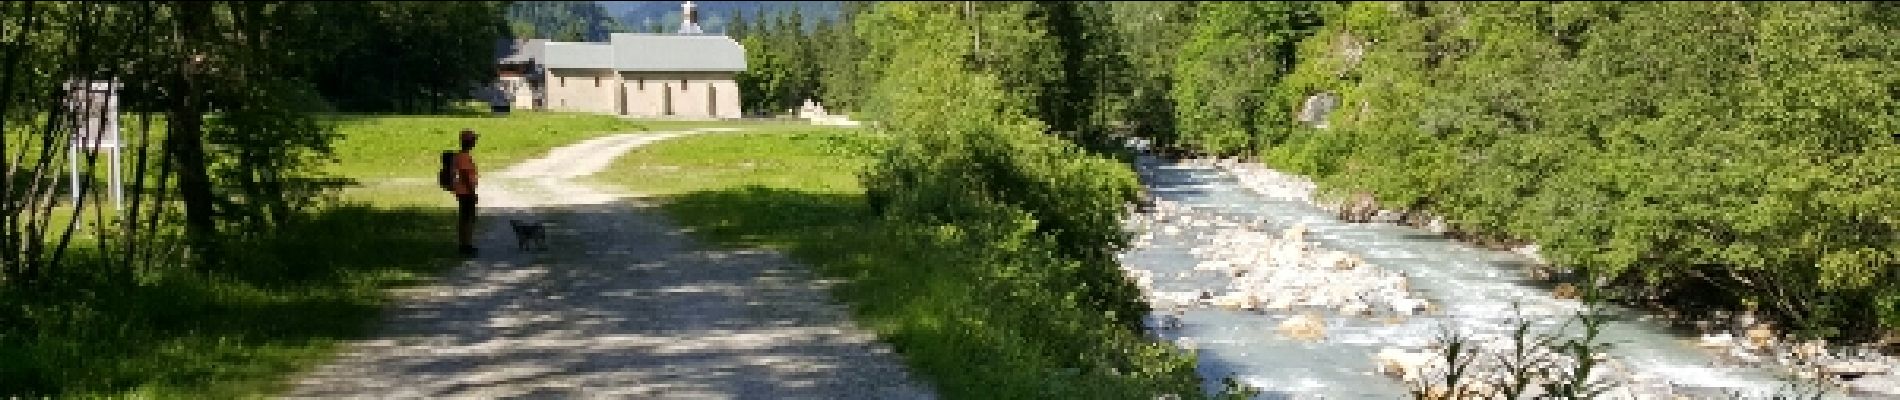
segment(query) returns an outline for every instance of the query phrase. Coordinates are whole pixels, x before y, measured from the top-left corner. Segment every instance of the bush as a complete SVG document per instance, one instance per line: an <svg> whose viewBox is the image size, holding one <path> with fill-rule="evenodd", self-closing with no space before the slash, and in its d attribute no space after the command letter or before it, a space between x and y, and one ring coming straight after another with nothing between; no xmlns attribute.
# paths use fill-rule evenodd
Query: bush
<svg viewBox="0 0 1900 400"><path fill-rule="evenodd" d="M1143 397L1167 392L1195 394L1191 359L1141 337L1140 322L1147 309L1136 288L1120 274L1114 254L1128 243L1119 221L1126 203L1136 200L1139 184L1130 168L1048 133L1049 126L1030 115L1059 114L1036 111L1035 97L1004 89L1005 75L1031 70L1041 59L1006 56L970 66L965 38L970 34L945 4L885 3L858 21L874 58L907 68L886 71L871 93L874 116L894 141L862 177L870 206L894 222L949 236L948 254L962 254L954 264L983 295L979 320L990 326L981 332L1008 333L1029 345L1010 348L1030 354L984 354L1037 361L1029 371L1065 371L1092 376L1117 376L1142 371L1133 391L1103 392L1098 388L1072 387L1069 395L1088 393ZM998 49L1037 48L1046 31L1033 27L1011 27L983 31ZM1023 10L1000 6L1006 14Z"/></svg>

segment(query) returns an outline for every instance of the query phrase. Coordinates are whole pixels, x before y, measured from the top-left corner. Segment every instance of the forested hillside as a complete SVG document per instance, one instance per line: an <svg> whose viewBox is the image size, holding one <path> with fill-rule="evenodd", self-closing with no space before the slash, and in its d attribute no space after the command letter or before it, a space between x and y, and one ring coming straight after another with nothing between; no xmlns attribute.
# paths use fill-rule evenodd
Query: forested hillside
<svg viewBox="0 0 1900 400"><path fill-rule="evenodd" d="M546 39L561 41L606 41L610 33L635 31L610 14L608 10L595 1L519 1L512 4L508 11L509 24L515 37Z"/></svg>
<svg viewBox="0 0 1900 400"><path fill-rule="evenodd" d="M804 24L810 26L841 14L841 1L700 1L695 3L700 16L699 23L704 31L710 33L726 33L730 28L735 15L753 16L796 12L802 15ZM677 32L681 19L681 1L598 1L612 15L617 17L622 25L639 32Z"/></svg>
<svg viewBox="0 0 1900 400"><path fill-rule="evenodd" d="M1900 67L1900 9L1886 3L1647 3L1625 4L1560 3L1515 5L1395 7L1356 4L1304 45L1305 59L1282 89L1300 95L1334 90L1345 100L1337 133L1294 134L1262 151L1271 161L1319 176L1337 189L1371 191L1392 208L1423 209L1448 216L1467 230L1543 243L1547 256L1558 264L1584 267L1659 296L1763 309L1814 335L1863 335L1900 326L1900 223L1894 198L1900 194L1900 115L1900 77L1886 72ZM1347 67L1331 43L1370 42L1362 65Z"/></svg>
<svg viewBox="0 0 1900 400"><path fill-rule="evenodd" d="M747 48L748 69L738 76L743 111L749 114L784 114L802 105L806 99L817 100L833 110L855 110L865 97L867 69L879 67L863 65L864 44L851 27L858 16L868 10L870 2L848 1L839 2L835 17L813 20L797 8L781 11L735 12L726 19L731 23L727 33Z"/></svg>
<svg viewBox="0 0 1900 400"><path fill-rule="evenodd" d="M1273 166L1313 176L1335 193L1371 192L1384 208L1438 214L1471 236L1538 242L1550 262L1584 268L1619 283L1625 297L1759 309L1808 334L1861 337L1900 326L1900 202L1900 135L1900 77L1884 71L1900 70L1900 8L1887 3L1553 3L1363 2L1106 3L1115 12L1116 39L1128 49L1133 104L1114 115L1175 148L1261 159ZM1333 94L1340 100L1325 130L1293 121L1308 95Z"/></svg>

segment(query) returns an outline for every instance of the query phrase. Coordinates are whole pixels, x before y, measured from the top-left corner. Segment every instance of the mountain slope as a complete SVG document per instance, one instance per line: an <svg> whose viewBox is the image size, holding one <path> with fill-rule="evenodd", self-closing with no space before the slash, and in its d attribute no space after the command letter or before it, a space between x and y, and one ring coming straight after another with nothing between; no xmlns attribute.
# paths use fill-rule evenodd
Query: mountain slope
<svg viewBox="0 0 1900 400"><path fill-rule="evenodd" d="M699 23L703 30L710 33L723 33L727 22L735 12L743 12L743 18L753 19L762 12L768 14L797 10L806 20L808 26L820 19L833 18L840 14L839 1L695 1L700 15ZM617 16L620 23L632 31L647 32L677 32L681 18L681 1L596 1L611 15Z"/></svg>
<svg viewBox="0 0 1900 400"><path fill-rule="evenodd" d="M511 29L517 38L542 38L563 41L605 41L610 33L629 31L598 2L590 1L524 1L513 3L508 14Z"/></svg>

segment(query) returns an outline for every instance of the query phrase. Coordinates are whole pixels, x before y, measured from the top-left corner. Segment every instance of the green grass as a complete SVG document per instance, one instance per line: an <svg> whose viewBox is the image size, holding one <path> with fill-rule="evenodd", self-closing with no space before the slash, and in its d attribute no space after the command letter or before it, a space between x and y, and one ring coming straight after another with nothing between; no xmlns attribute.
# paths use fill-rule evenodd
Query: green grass
<svg viewBox="0 0 1900 400"><path fill-rule="evenodd" d="M62 285L40 292L0 291L0 303L11 305L0 317L10 323L0 333L0 394L41 395L74 398L135 396L157 398L252 398L279 390L286 376L327 358L338 340L360 336L371 327L385 299L380 289L411 282L440 270L453 233L444 222L453 218L447 211L432 209L387 209L371 207L337 207L314 215L312 219L256 240L229 244L242 268L207 274L160 271L144 274L142 284L68 277Z"/></svg>
<svg viewBox="0 0 1900 400"><path fill-rule="evenodd" d="M646 195L662 196L677 195L703 190L754 185L832 193L861 193L863 189L854 173L871 161L867 155L881 139L869 131L818 128L803 126L798 130L786 129L780 132L711 134L659 142L633 150L618 160L608 172L598 176L596 180L624 186Z"/></svg>
<svg viewBox="0 0 1900 400"><path fill-rule="evenodd" d="M342 135L335 143L337 162L327 168L326 172L361 180L404 178L427 180L432 186L440 151L459 149L458 134L464 128L472 129L481 136L476 151L478 164L485 169L494 169L538 156L551 148L607 133L647 130L642 124L612 116L598 115L522 112L504 116L339 116L327 118Z"/></svg>
<svg viewBox="0 0 1900 400"><path fill-rule="evenodd" d="M226 243L232 266L205 273L177 267L140 272L136 281L104 279L115 267L99 264L88 239L82 238L66 270L87 272L60 274L56 283L32 292L0 284L0 399L15 395L72 398L251 398L267 396L283 389L287 378L329 358L340 342L370 333L387 300L384 290L436 275L451 264L453 203L433 182L436 151L454 147L454 132L470 126L483 134L480 163L489 171L542 153L550 148L606 133L645 129L639 123L606 116L522 112L512 116L338 116L325 118L338 127L337 163L325 171L359 181L363 186L347 189L340 200L309 213L305 219L257 238Z"/></svg>
<svg viewBox="0 0 1900 400"><path fill-rule="evenodd" d="M635 123L654 131L695 129L700 128L742 128L748 131L761 132L775 132L848 129L850 128L834 128L814 126L803 120L791 119L787 120L757 120L711 121L667 120L635 120Z"/></svg>
<svg viewBox="0 0 1900 400"><path fill-rule="evenodd" d="M343 135L335 144L336 162L325 167L323 172L355 180L358 186L344 193L343 200L390 206L440 207L450 198L434 185L439 152L456 149L458 133L464 128L474 129L481 136L474 157L484 172L491 172L543 154L552 148L611 133L642 131L663 131L708 128L738 128L754 132L795 132L815 129L804 122L643 120L593 114L518 111L506 116L492 116L481 114L441 116L385 116L345 115L326 118Z"/></svg>
<svg viewBox="0 0 1900 400"><path fill-rule="evenodd" d="M792 133L695 136L654 143L623 158L599 179L659 198L667 215L702 239L719 246L779 248L827 276L844 279L833 294L850 305L858 322L894 345L910 365L949 398L1153 398L1143 392L1163 391L1198 397L1192 359L1114 327L1071 322L1095 320L1079 310L1031 300L1038 295L1004 293L988 265L1019 263L1039 256L981 233L879 217L868 209L856 177L885 139L860 131L822 130ZM1120 373L1074 368L1076 358L1123 366Z"/></svg>

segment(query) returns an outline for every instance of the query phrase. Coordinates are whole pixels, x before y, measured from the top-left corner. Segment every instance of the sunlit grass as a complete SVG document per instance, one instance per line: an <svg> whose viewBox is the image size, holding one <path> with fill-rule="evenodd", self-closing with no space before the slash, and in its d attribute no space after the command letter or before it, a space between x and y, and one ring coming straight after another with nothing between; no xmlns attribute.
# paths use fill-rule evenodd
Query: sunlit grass
<svg viewBox="0 0 1900 400"><path fill-rule="evenodd" d="M0 284L0 376L0 398L16 395L73 398L250 398L268 396L283 389L291 376L329 358L340 342L368 334L388 299L384 290L433 276L453 264L453 200L433 183L438 151L455 147L455 132L467 126L483 134L479 160L488 171L544 153L550 148L599 135L643 129L635 122L607 116L521 112L511 116L326 116L337 128L336 163L322 167L326 172L359 182L341 192L341 202L326 203L301 220L252 239L227 241L226 265L207 272L179 266L140 271L132 281L101 279L116 267L101 258L89 224L76 231L73 254L61 270L92 272L59 274L59 283L31 292ZM88 206L82 225L92 222L95 210L112 214L108 196ZM61 205L50 220L63 225L73 211Z"/></svg>
<svg viewBox="0 0 1900 400"><path fill-rule="evenodd" d="M341 137L335 142L335 162L325 167L326 172L361 180L400 178L428 180L432 186L440 152L459 149L458 134L464 128L473 130L481 136L476 149L478 165L490 170L537 156L554 147L605 134L645 130L642 125L625 119L604 115L518 112L503 116L336 116L325 119L333 123Z"/></svg>
<svg viewBox="0 0 1900 400"><path fill-rule="evenodd" d="M646 195L667 196L704 190L754 185L832 193L861 193L863 189L854 173L869 163L869 154L883 139L870 131L804 126L796 130L708 134L659 142L635 149L618 159L608 172L598 175L597 180L622 186Z"/></svg>

